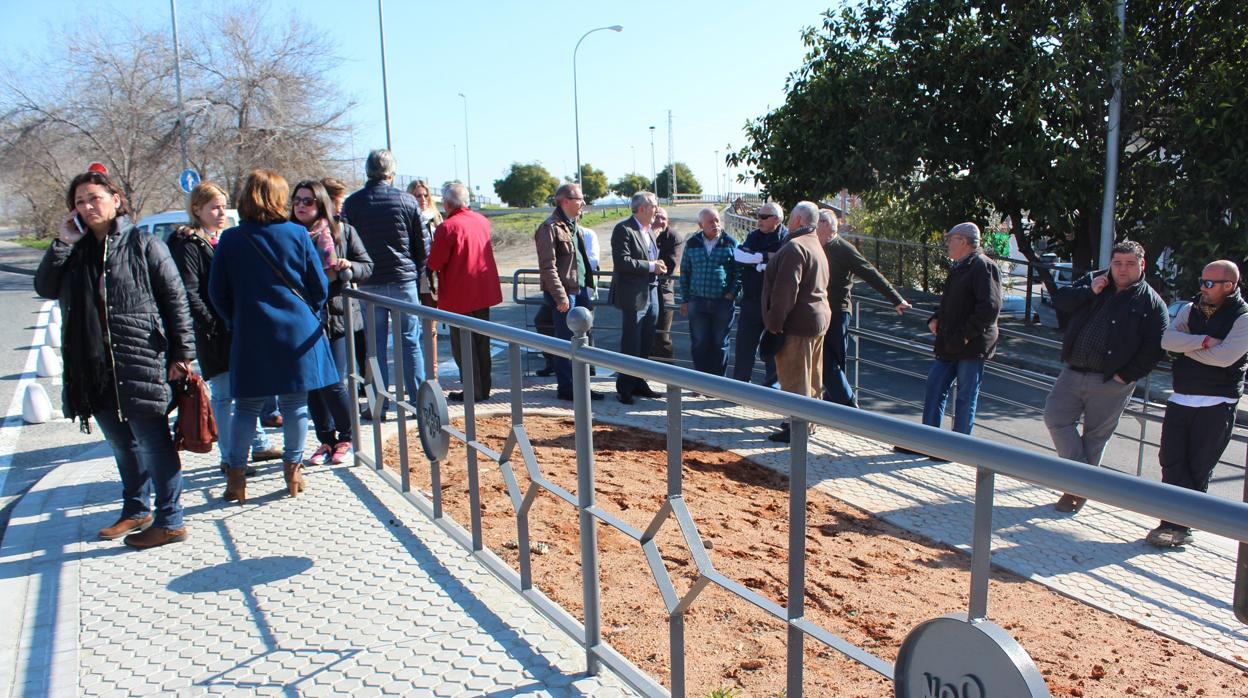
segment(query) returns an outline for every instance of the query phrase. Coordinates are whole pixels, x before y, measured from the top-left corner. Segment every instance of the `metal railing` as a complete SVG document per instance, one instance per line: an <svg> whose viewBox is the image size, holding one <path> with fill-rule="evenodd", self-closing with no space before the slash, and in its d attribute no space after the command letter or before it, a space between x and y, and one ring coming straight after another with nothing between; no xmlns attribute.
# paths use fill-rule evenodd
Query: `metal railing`
<svg viewBox="0 0 1248 698"><path fill-rule="evenodd" d="M904 352L930 356L933 348L929 344L899 339L892 335L865 329L861 325L863 307L876 308L892 313L895 306L884 301L855 297L853 319L850 329L851 346L846 358L847 372L852 368L851 382L856 394L863 391L861 384L861 367L865 365L893 373L903 373L922 379L926 377L910 374L890 363L876 361L864 357L860 345L865 340ZM1162 391L1155 374L1166 375L1170 373L1170 364L1163 362L1139 381L1122 414L1136 418L1138 425L1138 435L1128 438L1136 443L1136 476L1142 476L1146 446L1157 446L1148 441L1149 425L1162 423L1165 406L1153 401L1153 396ZM991 358L986 363L986 372L1021 386L1051 392L1057 377L1034 371L1019 369ZM998 330L1003 339L1053 350L1055 356L1059 356L1063 343L1050 339L1003 328ZM1011 397L980 390L980 400L987 398L1041 417L1044 410ZM1248 444L1248 435L1233 432L1232 441ZM867 389L866 393L896 399L879 391ZM1237 424L1236 429L1242 433L1246 428ZM1243 471L1246 465L1232 465Z"/></svg>
<svg viewBox="0 0 1248 698"><path fill-rule="evenodd" d="M382 429L374 427L372 456L361 449L358 410L352 416L356 462L370 465L411 503L584 648L587 672L595 675L605 665L644 695L666 695L663 685L630 663L602 637L597 529L603 525L616 529L641 547L660 592L669 624L672 696L686 696L684 614L710 584L748 602L787 627L786 696L803 696L803 647L809 637L893 681L912 681L916 663L902 660L915 633L904 644L896 666L805 618L808 445L808 425L815 424L915 450L976 469L969 607L961 628L992 627L996 641L1010 640L1005 631L987 621L995 475L1000 474L1241 541L1235 601L1236 616L1248 623L1248 505L947 431L592 347L585 342L593 317L581 307L569 313L572 342L351 289L345 294L360 301L368 331L368 375L361 375L354 363L354 336L348 332L349 388L353 393L364 380L371 404L384 397L397 404L398 476L384 471ZM788 593L783 607L717 570L683 496L683 396L690 391L790 417ZM594 365L666 384L667 483L665 500L645 530L630 525L597 505L589 366ZM442 322L461 333L463 354L464 430L452 427L437 379L422 384L419 406L411 404L403 386L403 355L394 351L395 387L392 393L379 381L373 308L417 316L423 323ZM525 432L521 372L521 349L526 347L570 359L573 370L577 491L575 495L545 478ZM579 519L584 621L578 620L534 587L528 531L533 502L543 489L574 508ZM474 332L506 343L512 379L510 390L511 432L501 453L477 441L471 346ZM483 545L478 459L483 456L499 464L515 514L518 534L518 572ZM465 443L471 521L467 531L443 512L441 475L450 438ZM676 593L654 538L668 518L675 519L699 574L684 596ZM407 420L414 417L420 421L422 445L430 463L431 497L412 490ZM1048 695L1042 679L1028 659L1020 669L1029 690L1009 695ZM527 470L531 485L522 492L515 477L515 461ZM1014 643L1008 658L1021 663L1026 653ZM399 322L391 322L394 347L401 347ZM347 302L346 326L352 326L351 304ZM920 677L930 687L931 674Z"/></svg>

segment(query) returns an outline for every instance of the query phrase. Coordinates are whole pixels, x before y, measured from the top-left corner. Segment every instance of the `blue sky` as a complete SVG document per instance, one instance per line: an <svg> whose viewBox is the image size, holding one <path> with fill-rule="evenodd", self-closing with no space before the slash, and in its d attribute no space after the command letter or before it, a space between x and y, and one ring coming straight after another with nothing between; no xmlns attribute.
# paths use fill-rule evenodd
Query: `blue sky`
<svg viewBox="0 0 1248 698"><path fill-rule="evenodd" d="M538 161L560 178L575 173L576 154L573 112L572 55L577 39L588 29L619 23L624 32L599 31L584 40L578 55L581 159L605 171L611 181L632 170L650 174L650 125L655 126L655 149L659 170L667 159L667 110L672 110L676 159L688 163L706 191L716 192L716 149L722 188L723 154L744 144L743 124L783 102L785 76L800 66L804 52L799 35L804 27L816 25L833 0L788 0L778 3L691 0L682 2L580 3L558 1L449 3L406 0L385 0L385 18L392 143L402 173L427 177L436 182L469 176L465 158L464 103L457 93L467 94L472 184L487 196L512 162ZM385 144L376 0L272 0L266 20L279 25L295 12L303 21L323 31L327 47L343 59L342 68L326 78L331 88L355 98L356 135L346 146L354 158ZM1 55L6 61L22 49L38 57L71 18L111 9L157 27L169 25L169 2L158 0L88 4L58 0L31 3L6 0L0 3ZM178 17L184 25L197 15L221 11L222 3L209 0L178 0ZM729 172L729 190L741 188Z"/></svg>

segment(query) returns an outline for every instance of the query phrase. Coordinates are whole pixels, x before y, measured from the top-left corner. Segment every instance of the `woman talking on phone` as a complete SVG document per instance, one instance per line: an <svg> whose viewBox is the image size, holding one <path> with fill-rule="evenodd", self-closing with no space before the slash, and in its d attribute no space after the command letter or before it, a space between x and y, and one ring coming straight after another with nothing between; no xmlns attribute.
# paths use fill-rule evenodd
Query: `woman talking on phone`
<svg viewBox="0 0 1248 698"><path fill-rule="evenodd" d="M78 420L87 433L93 416L113 451L122 483L122 512L114 524L99 531L99 538L111 540L124 536L126 546L142 549L185 540L180 499L182 487L181 464L173 443L166 412L173 394L169 381L185 377L195 356L192 325L182 280L164 242L138 230L130 220L127 201L117 185L107 174L89 171L72 179L65 200L71 212L39 265L33 285L41 297L58 300L64 315L62 342L64 361L63 409L66 416ZM148 503L154 493L154 508Z"/></svg>

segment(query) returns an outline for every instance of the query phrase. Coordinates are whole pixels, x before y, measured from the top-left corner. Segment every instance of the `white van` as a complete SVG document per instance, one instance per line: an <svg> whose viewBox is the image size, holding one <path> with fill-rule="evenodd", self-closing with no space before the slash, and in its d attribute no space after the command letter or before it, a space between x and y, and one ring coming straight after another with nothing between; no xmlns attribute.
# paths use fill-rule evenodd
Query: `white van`
<svg viewBox="0 0 1248 698"><path fill-rule="evenodd" d="M151 233L157 236L162 240L167 241L173 232L179 227L189 223L189 214L184 210L171 210L147 216L140 220L136 226L146 232ZM238 225L238 214L236 209L226 209L226 215L227 221L226 228Z"/></svg>
<svg viewBox="0 0 1248 698"><path fill-rule="evenodd" d="M1072 285L1074 281L1074 273L1071 262L1059 262L1054 264L1053 268L1051 272L1053 276L1056 288L1061 289ZM1042 290L1041 301L1046 304L1051 304L1051 299L1049 296L1047 286Z"/></svg>

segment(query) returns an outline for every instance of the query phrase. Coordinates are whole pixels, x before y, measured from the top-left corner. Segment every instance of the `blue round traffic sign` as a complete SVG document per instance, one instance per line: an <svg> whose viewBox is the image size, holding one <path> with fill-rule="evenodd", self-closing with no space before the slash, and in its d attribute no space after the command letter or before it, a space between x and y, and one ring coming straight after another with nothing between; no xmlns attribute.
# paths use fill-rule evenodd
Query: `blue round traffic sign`
<svg viewBox="0 0 1248 698"><path fill-rule="evenodd" d="M189 195L195 187L200 183L201 179L199 174L193 169L188 168L182 171L178 178L180 189Z"/></svg>

